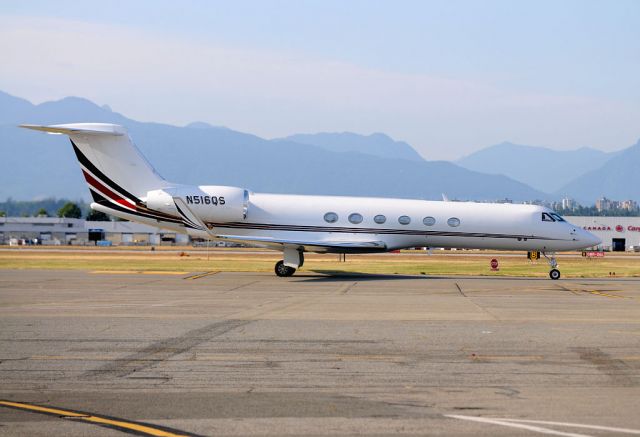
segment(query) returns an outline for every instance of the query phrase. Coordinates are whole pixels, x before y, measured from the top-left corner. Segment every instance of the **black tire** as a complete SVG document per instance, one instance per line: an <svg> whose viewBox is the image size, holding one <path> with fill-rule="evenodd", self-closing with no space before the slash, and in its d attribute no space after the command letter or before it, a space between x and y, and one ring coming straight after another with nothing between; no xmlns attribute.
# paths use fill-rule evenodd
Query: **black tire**
<svg viewBox="0 0 640 437"><path fill-rule="evenodd" d="M289 277L293 275L295 273L296 269L288 266L285 266L283 261L281 260L276 263L275 268L275 274L280 277Z"/></svg>
<svg viewBox="0 0 640 437"><path fill-rule="evenodd" d="M549 273L549 277L553 280L557 280L559 279L561 275L559 270L557 269L551 269Z"/></svg>

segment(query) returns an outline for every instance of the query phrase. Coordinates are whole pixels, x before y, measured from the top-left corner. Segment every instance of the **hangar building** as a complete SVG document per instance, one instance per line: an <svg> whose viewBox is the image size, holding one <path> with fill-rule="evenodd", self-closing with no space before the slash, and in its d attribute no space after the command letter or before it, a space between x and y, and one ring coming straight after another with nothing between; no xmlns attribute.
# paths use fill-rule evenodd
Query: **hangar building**
<svg viewBox="0 0 640 437"><path fill-rule="evenodd" d="M640 247L640 217L597 217L575 216L565 216L566 220L590 232L599 237L602 241L601 247L605 250L620 251L633 250Z"/></svg>
<svg viewBox="0 0 640 437"><path fill-rule="evenodd" d="M122 221L87 221L83 219L43 217L0 217L0 244L20 244L37 242L38 244L53 245L78 245L93 244L100 240L102 244L125 245L136 245L187 244L191 241L187 235L169 231L144 224Z"/></svg>

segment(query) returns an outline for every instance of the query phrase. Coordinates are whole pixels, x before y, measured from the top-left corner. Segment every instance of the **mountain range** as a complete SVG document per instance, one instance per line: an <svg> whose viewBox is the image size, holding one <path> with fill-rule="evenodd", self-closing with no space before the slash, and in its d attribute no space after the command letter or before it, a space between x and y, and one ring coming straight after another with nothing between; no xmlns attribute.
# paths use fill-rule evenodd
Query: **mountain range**
<svg viewBox="0 0 640 437"><path fill-rule="evenodd" d="M466 168L491 174L503 174L545 192L552 193L556 191L584 173L597 169L618 153L608 153L591 148L584 147L576 150L566 151L558 151L547 148L514 144L509 142L505 142L488 147L455 161L459 165Z"/></svg>
<svg viewBox="0 0 640 437"><path fill-rule="evenodd" d="M0 194L0 198L31 199L49 196L89 199L89 195L66 137L46 135L17 128L18 123L49 124L93 121L121 124L126 127L142 152L165 178L182 183L239 186L262 192L440 199L442 194L458 199L493 200L507 197L517 201L537 199L552 200L567 195L593 202L600 195L640 199L640 183L620 189L628 179L619 170L610 175L606 186L581 182L582 177L595 178L588 173L602 171L602 165L633 172L639 161L640 144L621 152L611 154L591 149L582 149L566 155L549 149L531 148L541 155L534 166L532 156L521 154L527 147L505 144L491 147L456 162L424 160L407 142L396 141L384 134L360 135L348 132L338 133L300 134L272 140L201 122L195 122L183 127L157 123L139 122L83 98L71 97L35 105L23 99L0 92ZM561 155L564 165L544 165L559 160ZM626 160L624 167L616 167L616 161Z"/></svg>

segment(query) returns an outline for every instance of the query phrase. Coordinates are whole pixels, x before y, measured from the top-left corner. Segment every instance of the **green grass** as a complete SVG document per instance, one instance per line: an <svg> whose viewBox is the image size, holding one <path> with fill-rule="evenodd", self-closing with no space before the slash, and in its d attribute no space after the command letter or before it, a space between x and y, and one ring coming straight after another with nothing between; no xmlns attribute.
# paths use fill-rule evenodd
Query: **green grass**
<svg viewBox="0 0 640 437"><path fill-rule="evenodd" d="M173 272L234 271L259 272L272 272L274 264L281 257L278 252L266 254L231 254L213 250L208 261L206 253L202 252L189 256L181 256L177 253L158 251L141 251L137 253L104 253L96 249L84 253L70 252L48 252L37 250L20 250L0 252L0 269L76 269L94 271ZM459 254L436 254L429 256L425 254L404 255L368 256L349 255L346 262L338 262L336 255L324 255L308 254L302 271L333 272L357 272L374 274L431 275L472 275L546 277L550 268L544 259L533 263L527 260L524 253L521 257L502 257L495 253L487 253L486 256L467 256ZM611 272L615 272L616 277L640 277L640 256L626 256L621 258L585 259L579 257L559 258L559 267L564 277L609 277ZM489 261L494 257L500 261L500 271L490 272Z"/></svg>

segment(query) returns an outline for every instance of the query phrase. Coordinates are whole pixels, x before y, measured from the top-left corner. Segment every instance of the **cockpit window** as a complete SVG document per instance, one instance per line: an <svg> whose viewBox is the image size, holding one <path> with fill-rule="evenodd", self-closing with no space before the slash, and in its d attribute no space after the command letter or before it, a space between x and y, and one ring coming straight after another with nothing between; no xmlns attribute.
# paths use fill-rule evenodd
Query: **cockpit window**
<svg viewBox="0 0 640 437"><path fill-rule="evenodd" d="M543 212L542 215L542 221L550 222L554 222L556 221L549 213Z"/></svg>
<svg viewBox="0 0 640 437"><path fill-rule="evenodd" d="M555 213L550 213L550 214L556 221L560 221L561 222L565 221L559 214Z"/></svg>

